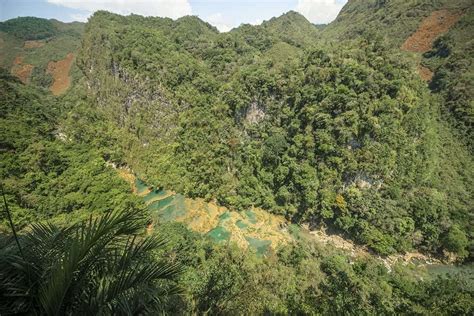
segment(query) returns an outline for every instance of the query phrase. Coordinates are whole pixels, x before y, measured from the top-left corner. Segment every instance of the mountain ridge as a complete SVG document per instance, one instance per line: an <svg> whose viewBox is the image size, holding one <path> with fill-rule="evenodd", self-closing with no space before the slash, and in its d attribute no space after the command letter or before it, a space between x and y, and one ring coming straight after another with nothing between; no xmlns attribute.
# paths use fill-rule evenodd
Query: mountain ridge
<svg viewBox="0 0 474 316"><path fill-rule="evenodd" d="M201 314L234 315L287 314L307 315L380 314L462 315L474 312L472 200L474 196L474 161L469 143L469 108L472 71L472 15L469 10L453 25L427 40L422 53L403 50L401 44L411 36L416 46L427 30L419 25L443 24L435 13L445 2L349 1L335 23L319 29L294 11L256 26L244 25L223 33L195 16L176 19L119 15L104 11L95 12L84 26L73 25L46 39L28 40L1 31L0 106L0 171L3 197L10 213L0 212L0 313L43 314L47 309L65 313L132 312L147 314L167 313L175 315ZM105 269L93 251L104 248L85 235L109 226L99 243L131 226L135 229L110 245L112 258ZM67 89L53 96L51 81L33 72L42 66L50 73L72 78ZM176 273L166 279L140 278L149 267L162 271L178 266ZM417 70L422 66L434 73L430 81L423 81ZM122 275L138 284L121 292L123 281ZM156 238L161 247L146 243ZM92 271L84 261L96 262ZM18 239L12 238L11 229L16 228ZM134 263L123 269L122 260ZM55 22L49 21L40 36ZM449 3L453 7L465 0Z"/></svg>
<svg viewBox="0 0 474 316"><path fill-rule="evenodd" d="M343 222L347 200L360 203L346 188L351 187L364 196L373 190L379 200L366 203L400 200L397 195L391 196L389 183L400 181L389 176L398 168L393 159L412 147L402 144L419 133L412 123L402 126L397 117L410 113L402 98L408 98L416 110L428 117L420 126L443 129L434 124L436 114L429 113L424 103L435 102L409 72L412 61L408 56L401 62L391 61L391 68L382 65L377 55L391 52L380 39L360 39L344 53L338 52L335 44L317 47L316 39L331 31L331 26L320 31L300 14L292 11L257 26L243 25L227 33L219 33L215 28L196 17L185 17L175 20L132 15L125 17L99 10L87 23L77 63L85 77L76 79L91 97L92 111L98 110L119 137L114 144L110 143L103 148L104 155L116 157L114 163L127 163L141 176L154 184L176 190L191 196L217 200L224 205L240 209L255 205L285 215L291 220L330 224L383 252L395 252L395 241L372 224L382 219L363 219L380 236L378 241L368 239L356 228L359 222ZM371 158L373 162L364 162L364 155L373 155L372 150L385 146L392 136L378 135L380 114L369 114L374 110L352 108L347 104L367 102L388 111L393 110L378 104L377 98L385 94L398 110L397 116L384 118L386 124L405 129L395 150L386 148L383 158ZM308 106L331 125L341 120L340 115L348 115L345 121L363 118L373 120L365 129L333 126L330 134L305 111ZM437 156L443 151L435 146L431 150L418 148L430 163L420 169L428 175L436 172ZM432 199L441 188L436 177L430 176L430 191L424 199ZM283 173L280 180L273 179L265 168L268 163ZM317 91L318 97L308 95L301 101L300 85L311 91ZM291 124L305 130L307 146L303 143ZM310 181L330 170L339 176L334 179L326 178ZM356 2L349 2L335 23L339 23ZM256 192L247 181L266 183ZM299 190L307 185L308 197L296 197ZM244 157L249 154L255 155L258 161L249 164ZM402 206L394 205L393 212L401 214L407 213ZM201 124L206 118L215 123L205 129ZM343 95L352 101L339 101L332 93ZM195 134L210 138L201 145ZM427 101L413 98L413 88ZM360 78L372 83L373 88L364 87ZM363 51L375 60L368 60L358 55ZM266 151L273 151L280 158L273 160ZM314 82L324 86L324 90L315 90ZM400 170L400 178L407 177L409 172ZM154 171L147 166L158 162L158 167ZM449 193L463 201L459 192ZM408 80L412 86L403 85L400 80ZM371 78L378 77L380 87ZM435 143L441 140L425 138ZM353 165L344 167L343 161ZM300 162L305 168L295 167ZM420 190L425 186L419 182ZM402 215L410 219L413 215Z"/></svg>

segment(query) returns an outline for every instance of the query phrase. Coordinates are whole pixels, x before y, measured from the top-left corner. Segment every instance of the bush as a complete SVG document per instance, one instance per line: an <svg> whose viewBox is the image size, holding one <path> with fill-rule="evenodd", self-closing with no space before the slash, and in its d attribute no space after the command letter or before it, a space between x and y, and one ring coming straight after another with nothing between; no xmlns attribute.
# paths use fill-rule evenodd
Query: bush
<svg viewBox="0 0 474 316"><path fill-rule="evenodd" d="M467 256L467 251L466 249L469 243L468 239L465 233L456 225L452 225L444 239L444 245L448 251L458 254L458 256L463 257Z"/></svg>

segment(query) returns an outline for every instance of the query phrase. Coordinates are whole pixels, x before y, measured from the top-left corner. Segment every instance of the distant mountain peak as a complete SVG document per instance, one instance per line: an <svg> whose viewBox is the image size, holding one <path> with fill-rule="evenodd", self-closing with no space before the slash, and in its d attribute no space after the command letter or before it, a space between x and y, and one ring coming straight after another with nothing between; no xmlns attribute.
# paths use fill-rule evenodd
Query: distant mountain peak
<svg viewBox="0 0 474 316"><path fill-rule="evenodd" d="M303 15L295 11L291 10L283 14L278 17L274 17L272 18L268 21L265 23L271 23L287 21L291 22L307 24L311 24Z"/></svg>

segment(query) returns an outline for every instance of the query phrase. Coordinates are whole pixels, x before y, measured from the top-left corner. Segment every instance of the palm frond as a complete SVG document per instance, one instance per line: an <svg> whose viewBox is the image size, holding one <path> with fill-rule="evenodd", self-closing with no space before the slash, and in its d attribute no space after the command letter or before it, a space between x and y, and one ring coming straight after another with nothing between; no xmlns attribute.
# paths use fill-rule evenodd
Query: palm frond
<svg viewBox="0 0 474 316"><path fill-rule="evenodd" d="M166 296L178 294L180 289L172 282L181 271L181 266L152 258L153 251L166 245L166 239L154 237L142 238L139 234L144 230L145 222L142 216L134 212L112 212L99 217L91 217L86 221L66 227L60 227L50 224L35 224L19 239L26 251L25 259L18 256L17 250L8 243L0 249L2 256L0 260L0 278L2 294L0 299L3 307L3 301L13 298L13 302L8 307L25 313L29 310L52 315L65 314L78 311L82 314L128 314L158 309L166 300Z"/></svg>
<svg viewBox="0 0 474 316"><path fill-rule="evenodd" d="M155 292L154 296L159 293L158 287L152 285L158 281L173 280L181 271L181 267L177 264L173 264L165 262L159 262L153 259L144 257L147 253L166 244L162 238L150 237L137 241L137 238L132 238L128 241L127 246L119 253L115 253L115 257L110 262L107 269L99 282L101 284L96 288L99 290L94 296L93 300L103 305L111 305L118 306L120 302L136 293L138 288L153 288ZM179 291L168 285L169 289L166 295L176 294ZM138 296L146 297L147 293L142 293Z"/></svg>

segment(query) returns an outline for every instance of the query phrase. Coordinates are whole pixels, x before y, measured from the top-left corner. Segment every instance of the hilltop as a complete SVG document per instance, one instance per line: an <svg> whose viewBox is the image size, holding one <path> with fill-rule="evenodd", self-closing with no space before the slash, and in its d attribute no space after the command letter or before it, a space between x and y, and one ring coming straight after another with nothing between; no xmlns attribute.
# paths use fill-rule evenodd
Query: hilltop
<svg viewBox="0 0 474 316"><path fill-rule="evenodd" d="M201 197L240 211L256 205L296 223L308 223L313 226L328 225L383 254L419 249L434 252L453 250L443 244L451 226L465 231L468 206L463 196L468 192L472 159L456 133L438 113L445 103L439 102L413 73L417 59L405 54L399 40L394 48L377 37L363 37L339 43L339 37L330 45L318 39L327 39L350 18L356 22L366 10L394 10L394 4L370 6L351 0L334 23L320 30L296 12L290 12L257 26L243 25L227 33L219 33L215 28L196 17L184 17L176 20L135 16L126 17L98 11L85 26L45 20L38 36L48 38L40 48L51 46L72 32L77 37L83 32L81 49L66 45L61 48L69 52L64 61L48 62L48 69L60 68L67 59L71 64L77 53L77 65L84 77L69 98L82 89L88 96L86 105L91 113L98 113L109 130L104 135L99 126L86 126L81 132L105 141L99 149L108 160L118 165L127 165L142 178L154 185L178 191L190 197ZM14 32L16 23L34 23L14 20L4 24L5 35L22 37ZM440 203L430 216L417 211L420 204ZM411 32L415 35L420 17L414 14ZM65 125L62 129L71 129L67 134L76 135L76 127ZM41 51L35 51L42 60L50 59ZM435 216L437 220L426 224L426 217ZM447 178L454 182L444 187ZM447 196L455 205L450 207ZM379 205L387 205L382 212ZM405 36L409 41L408 27Z"/></svg>
<svg viewBox="0 0 474 316"><path fill-rule="evenodd" d="M69 87L73 77L77 79L81 75L75 66L74 59L80 47L80 41L84 28L84 23L75 22L69 23L32 17L21 17L0 23L0 42L2 53L0 57L0 67L7 69L15 76L19 78L22 82L48 89L55 95L63 94Z"/></svg>
<svg viewBox="0 0 474 316"><path fill-rule="evenodd" d="M119 211L145 219L132 225L138 228L122 244L159 236L164 241L146 256L148 262L173 264L183 269L165 281L143 284L163 287L164 298L159 307L171 314L347 314L470 314L473 310L472 260L474 255L472 212L474 168L472 150L472 11L467 1L370 1L350 0L335 21L325 27L315 26L300 14L292 11L257 25L242 25L224 34L194 15L173 19L97 12L84 24L32 18L20 18L0 23L1 59L0 172L12 218L20 233L20 243L26 242L32 222L52 221L67 230L92 225L94 219ZM63 311L79 306L88 312L92 302L102 302L100 292L112 276L90 281L82 292L80 275L75 269L61 269L79 294ZM137 308L157 304L115 295L106 308ZM43 308L32 293L14 301L17 313ZM20 260L15 245L6 241L0 250ZM180 284L182 296L167 291L167 285ZM0 297L0 307L8 311L13 301ZM6 234L9 221L2 216L0 230ZM45 258L44 276L54 290ZM459 276L447 276L442 270L461 272ZM44 225L43 235L58 231ZM59 264L77 257L64 255ZM95 257L84 251L84 258L93 261ZM43 247L56 246L56 242L42 243ZM0 278L10 279L7 271Z"/></svg>
<svg viewBox="0 0 474 316"><path fill-rule="evenodd" d="M474 136L473 125L473 109L471 100L474 96L474 88L470 83L472 76L472 59L474 55L474 50L472 42L472 23L474 16L472 1L467 0L445 1L402 1L396 0L372 1L350 0L342 10L336 20L323 30L321 38L327 40L347 40L365 34L376 34L381 37L392 46L414 54L410 56L419 63L418 70L422 78L429 83L430 89L444 99L443 113L472 149Z"/></svg>

